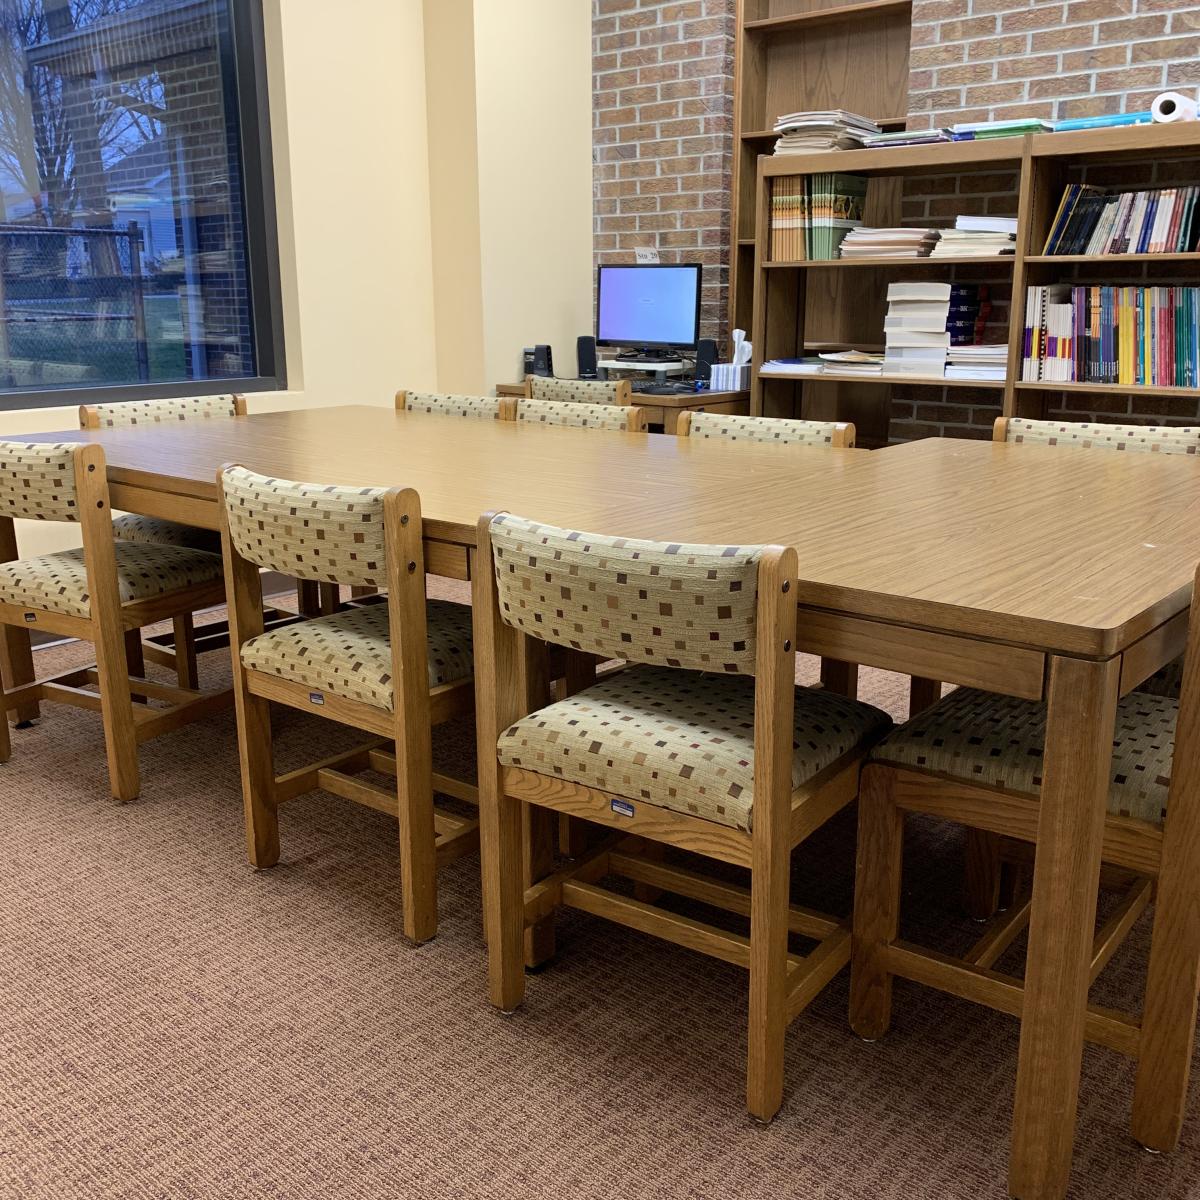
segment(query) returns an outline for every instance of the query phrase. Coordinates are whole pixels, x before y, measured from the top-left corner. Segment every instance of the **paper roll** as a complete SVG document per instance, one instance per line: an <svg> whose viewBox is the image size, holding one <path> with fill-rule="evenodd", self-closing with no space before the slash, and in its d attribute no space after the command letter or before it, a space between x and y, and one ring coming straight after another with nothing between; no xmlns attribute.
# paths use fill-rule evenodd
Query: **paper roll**
<svg viewBox="0 0 1200 1200"><path fill-rule="evenodd" d="M1153 121L1159 123L1173 123L1185 121L1196 121L1198 117L1198 107L1197 100L1175 91L1159 94L1154 100L1151 108Z"/></svg>

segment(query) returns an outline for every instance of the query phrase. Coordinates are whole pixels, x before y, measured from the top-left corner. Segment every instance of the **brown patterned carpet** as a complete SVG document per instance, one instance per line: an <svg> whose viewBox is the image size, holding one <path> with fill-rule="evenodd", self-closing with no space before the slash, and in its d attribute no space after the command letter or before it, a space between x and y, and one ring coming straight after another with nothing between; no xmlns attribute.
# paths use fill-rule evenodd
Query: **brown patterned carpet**
<svg viewBox="0 0 1200 1200"><path fill-rule="evenodd" d="M106 798L100 725L93 715L53 706L36 728L14 734L14 759L0 770L4 802L0 842L0 1196L18 1198L437 1198L1002 1198L1017 1028L1009 1018L901 983L893 1032L876 1046L858 1042L847 1028L845 972L789 1030L786 1103L771 1127L756 1127L743 1112L745 977L739 970L576 913L560 918L558 962L530 980L524 1010L504 1019L486 1003L477 862L466 859L442 874L440 936L420 951L401 943L394 827L385 817L322 794L297 801L283 814L283 863L264 875L249 870L243 848L234 722L231 714L144 746L142 799L120 808ZM1133 1069L1116 1054L1086 1051L1073 1197L1170 1198L1200 1195L1200 1113L1193 1113L1177 1155L1149 1157L1126 1134ZM957 913L959 836L932 823L914 825L908 850L906 936L950 948L976 933ZM800 899L839 911L849 905L854 823L849 813L799 850L795 885ZM1147 941L1146 919L1101 982L1106 1003L1137 997ZM343 735L317 720L288 714L278 724L282 764ZM897 677L867 672L863 694L896 712L903 698ZM440 735L439 754L448 762L471 762L469 730ZM81 658L78 646L39 651L43 673ZM216 654L203 666L210 683L221 678Z"/></svg>

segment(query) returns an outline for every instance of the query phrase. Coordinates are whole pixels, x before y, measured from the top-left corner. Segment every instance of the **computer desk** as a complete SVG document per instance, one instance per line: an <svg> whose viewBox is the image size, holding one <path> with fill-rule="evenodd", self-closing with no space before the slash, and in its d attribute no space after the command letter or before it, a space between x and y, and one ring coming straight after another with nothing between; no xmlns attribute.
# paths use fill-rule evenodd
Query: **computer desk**
<svg viewBox="0 0 1200 1200"><path fill-rule="evenodd" d="M648 426L662 425L664 433L676 434L679 417L685 412L699 412L704 411L735 415L748 415L750 410L750 394L748 390L735 391L715 391L681 392L670 395L653 395L634 392L632 403L644 410ZM495 390L498 396L525 397L525 384L497 384Z"/></svg>

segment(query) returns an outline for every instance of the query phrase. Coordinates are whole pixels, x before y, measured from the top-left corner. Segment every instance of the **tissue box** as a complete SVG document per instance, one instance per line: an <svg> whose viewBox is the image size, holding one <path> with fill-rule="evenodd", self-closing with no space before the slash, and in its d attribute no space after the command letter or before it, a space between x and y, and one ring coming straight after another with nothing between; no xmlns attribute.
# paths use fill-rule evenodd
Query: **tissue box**
<svg viewBox="0 0 1200 1200"><path fill-rule="evenodd" d="M714 363L712 367L710 388L714 391L735 391L748 390L750 386L750 364L738 366L730 363Z"/></svg>

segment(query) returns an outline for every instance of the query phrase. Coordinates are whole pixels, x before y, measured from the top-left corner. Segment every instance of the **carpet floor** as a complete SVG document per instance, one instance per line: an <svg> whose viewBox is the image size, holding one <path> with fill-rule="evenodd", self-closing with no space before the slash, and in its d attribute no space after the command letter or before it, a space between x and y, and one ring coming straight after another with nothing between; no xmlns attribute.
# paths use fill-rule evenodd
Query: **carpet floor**
<svg viewBox="0 0 1200 1200"><path fill-rule="evenodd" d="M530 979L524 1008L506 1019L487 1005L477 860L464 859L441 874L439 936L415 951L401 941L394 822L320 792L294 802L283 812L281 865L257 874L245 862L234 717L230 713L143 746L141 799L121 807L108 800L100 722L93 714L51 706L34 728L14 732L14 758L0 769L0 1196L25 1199L290 1197L299 1200L467 1198L1003 1198L1018 1026L1008 1017L900 982L892 1033L876 1045L860 1043L846 1026L848 972L843 972L788 1031L785 1106L770 1127L753 1125L743 1109L746 977L740 970L575 912L560 916L555 963ZM1085 1055L1072 1197L1169 1199L1200 1195L1200 1114L1193 1112L1177 1154L1151 1158L1127 1134L1133 1066L1111 1052L1089 1047ZM960 914L961 835L934 822L911 822L906 858L904 936L954 950L978 934ZM828 911L848 911L852 883L854 814L845 812L796 853L795 896ZM1102 1001L1137 1007L1150 924L1145 916L1096 989ZM317 746L335 750L347 734L315 718L287 713L276 721L279 766L295 766ZM469 728L446 727L437 734L438 760L463 772L474 759ZM905 694L899 677L865 671L862 695L900 716ZM40 674L82 661L80 646L39 650ZM220 654L203 661L207 684L221 682Z"/></svg>

